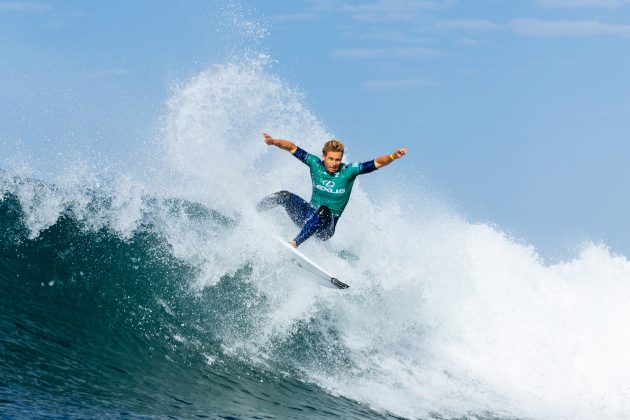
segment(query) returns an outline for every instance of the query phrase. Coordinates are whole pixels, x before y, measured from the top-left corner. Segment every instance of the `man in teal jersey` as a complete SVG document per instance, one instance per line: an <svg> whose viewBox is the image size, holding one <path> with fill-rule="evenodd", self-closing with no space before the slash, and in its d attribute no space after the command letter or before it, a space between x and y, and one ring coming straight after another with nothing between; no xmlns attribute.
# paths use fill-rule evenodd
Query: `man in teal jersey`
<svg viewBox="0 0 630 420"><path fill-rule="evenodd" d="M264 198L256 207L260 210L267 210L281 204L292 219L301 229L297 236L291 241L292 246L296 248L313 234L321 240L327 240L334 234L336 223L343 212L349 200L355 178L359 175L368 173L387 165L406 154L408 148L398 148L391 154L382 156L368 162L347 164L341 162L344 151L344 145L337 140L333 139L325 143L322 151L323 160L303 150L290 141L273 138L264 132L264 140L267 145L272 145L288 151L309 167L313 187L310 204L298 196L287 191L280 191Z"/></svg>

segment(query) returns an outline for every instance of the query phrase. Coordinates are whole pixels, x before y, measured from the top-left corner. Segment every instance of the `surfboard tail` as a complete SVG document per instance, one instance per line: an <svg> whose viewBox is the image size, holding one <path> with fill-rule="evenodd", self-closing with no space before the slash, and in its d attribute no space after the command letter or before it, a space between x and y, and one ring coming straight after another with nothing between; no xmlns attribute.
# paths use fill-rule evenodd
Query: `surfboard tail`
<svg viewBox="0 0 630 420"><path fill-rule="evenodd" d="M313 276L321 286L327 287L333 289L346 289L350 286L342 282L313 261L297 249L293 248L288 242L277 236L274 236L275 240L281 243L284 249L289 251L294 260L297 261L298 265L308 272L313 275Z"/></svg>
<svg viewBox="0 0 630 420"><path fill-rule="evenodd" d="M349 285L346 284L342 282L338 279L333 277L331 277L331 283L340 289L344 289L349 288Z"/></svg>

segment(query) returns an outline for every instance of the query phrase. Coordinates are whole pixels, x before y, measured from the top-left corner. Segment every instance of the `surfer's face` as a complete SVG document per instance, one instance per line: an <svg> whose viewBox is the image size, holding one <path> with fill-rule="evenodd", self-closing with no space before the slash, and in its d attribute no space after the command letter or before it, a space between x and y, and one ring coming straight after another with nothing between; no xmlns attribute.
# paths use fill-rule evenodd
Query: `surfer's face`
<svg viewBox="0 0 630 420"><path fill-rule="evenodd" d="M339 168L343 156L343 152L336 152L328 151L324 156L324 162L326 170L330 173L336 173Z"/></svg>

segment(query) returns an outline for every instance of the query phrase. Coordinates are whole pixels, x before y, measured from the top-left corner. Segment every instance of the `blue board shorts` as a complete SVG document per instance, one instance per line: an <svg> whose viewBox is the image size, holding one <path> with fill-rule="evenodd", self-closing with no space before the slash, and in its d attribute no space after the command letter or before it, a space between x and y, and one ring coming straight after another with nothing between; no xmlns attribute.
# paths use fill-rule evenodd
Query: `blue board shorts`
<svg viewBox="0 0 630 420"><path fill-rule="evenodd" d="M258 203L257 208L259 211L271 209L279 205L283 206L289 216L292 220L301 230L294 239L298 246L313 235L319 239L325 241L334 235L335 227L339 217L333 215L328 207L324 205L314 208L307 202L297 195L287 191L279 191L266 197Z"/></svg>

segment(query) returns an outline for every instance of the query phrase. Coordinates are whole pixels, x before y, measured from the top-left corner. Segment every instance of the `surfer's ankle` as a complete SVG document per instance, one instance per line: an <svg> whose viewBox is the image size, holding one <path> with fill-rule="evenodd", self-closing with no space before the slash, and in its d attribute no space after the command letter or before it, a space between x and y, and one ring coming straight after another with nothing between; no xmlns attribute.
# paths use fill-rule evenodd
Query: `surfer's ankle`
<svg viewBox="0 0 630 420"><path fill-rule="evenodd" d="M293 248L297 249L298 247L298 245L295 240L290 241L289 243Z"/></svg>

